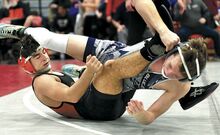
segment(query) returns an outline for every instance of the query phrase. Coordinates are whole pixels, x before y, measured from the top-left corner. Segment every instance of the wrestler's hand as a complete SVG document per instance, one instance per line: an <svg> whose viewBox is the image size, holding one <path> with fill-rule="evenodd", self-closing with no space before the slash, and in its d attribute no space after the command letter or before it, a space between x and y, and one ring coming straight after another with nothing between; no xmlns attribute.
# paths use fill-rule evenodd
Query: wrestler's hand
<svg viewBox="0 0 220 135"><path fill-rule="evenodd" d="M170 50L176 45L180 42L180 40L179 36L175 33L171 31L170 31L168 28L166 32L164 31L160 33L159 33L161 40L166 47L166 52L168 52Z"/></svg>
<svg viewBox="0 0 220 135"><path fill-rule="evenodd" d="M129 115L133 116L139 123L147 125L145 124L149 124L152 123L155 119L155 117L153 113L149 111L145 110L144 109L143 103L140 101L134 100L130 100L130 102L129 102L127 107L126 108L127 111Z"/></svg>
<svg viewBox="0 0 220 135"><path fill-rule="evenodd" d="M103 64L95 57L97 56L93 56L89 55L88 57L87 55L86 64L87 70L94 74L95 73L96 73L101 70L102 70L103 66Z"/></svg>
<svg viewBox="0 0 220 135"><path fill-rule="evenodd" d="M146 117L146 111L144 109L143 102L136 100L130 100L130 102L128 102L128 107L127 105L126 109L129 115L133 116L139 123L146 124L148 123Z"/></svg>
<svg viewBox="0 0 220 135"><path fill-rule="evenodd" d="M128 102L128 107L127 105L126 109L129 115L133 115L131 116L137 115L142 112L146 110L144 110L143 102L136 100L130 100L130 102Z"/></svg>

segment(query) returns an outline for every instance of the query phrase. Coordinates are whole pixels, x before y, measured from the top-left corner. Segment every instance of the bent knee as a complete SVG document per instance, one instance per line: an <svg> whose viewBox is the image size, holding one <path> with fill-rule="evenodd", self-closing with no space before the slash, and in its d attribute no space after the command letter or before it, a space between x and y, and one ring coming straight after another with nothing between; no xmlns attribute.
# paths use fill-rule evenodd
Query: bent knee
<svg viewBox="0 0 220 135"><path fill-rule="evenodd" d="M120 71L117 66L117 64L115 60L109 60L104 63L104 67L105 73L106 73L112 76L117 78L118 77L120 76L120 72L119 74Z"/></svg>
<svg viewBox="0 0 220 135"><path fill-rule="evenodd" d="M104 63L104 67L109 70L113 70L111 69L115 67L114 66L115 60L109 60Z"/></svg>

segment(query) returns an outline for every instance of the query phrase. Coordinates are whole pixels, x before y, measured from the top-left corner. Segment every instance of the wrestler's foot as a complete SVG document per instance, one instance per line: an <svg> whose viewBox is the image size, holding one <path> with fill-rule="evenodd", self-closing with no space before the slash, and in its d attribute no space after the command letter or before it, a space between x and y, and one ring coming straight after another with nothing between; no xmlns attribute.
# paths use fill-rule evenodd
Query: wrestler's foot
<svg viewBox="0 0 220 135"><path fill-rule="evenodd" d="M10 38L19 39L24 35L24 32L26 28L22 26L13 25L7 24L0 24L0 39L6 38Z"/></svg>
<svg viewBox="0 0 220 135"><path fill-rule="evenodd" d="M190 91L182 98L179 101L180 104L183 109L185 110L190 108L202 101L212 93L214 92L219 85L218 83L214 82L206 86L200 87L191 87Z"/></svg>

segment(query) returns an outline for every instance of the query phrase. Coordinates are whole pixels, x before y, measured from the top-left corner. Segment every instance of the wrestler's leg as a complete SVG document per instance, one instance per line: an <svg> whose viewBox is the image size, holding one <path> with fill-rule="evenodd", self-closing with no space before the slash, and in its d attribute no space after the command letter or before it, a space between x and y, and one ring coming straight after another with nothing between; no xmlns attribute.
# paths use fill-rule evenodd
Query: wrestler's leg
<svg viewBox="0 0 220 135"><path fill-rule="evenodd" d="M93 83L94 87L99 91L106 94L110 94L112 95L116 94L121 93L123 88L122 81L124 78L128 78L136 75L142 71L146 66L149 62L144 59L140 53L140 51L138 51L126 56L116 59L107 61L104 65L103 71L95 76Z"/></svg>
<svg viewBox="0 0 220 135"><path fill-rule="evenodd" d="M110 50L107 46L112 46L110 51L114 51L126 46L126 45L119 42L106 40L97 40L93 38L89 38L85 36L70 34L58 34L50 31L45 28L41 27L33 28L30 27L26 28L22 26L5 24L0 24L0 39L5 38L12 38L19 39L23 37L25 33L26 34L32 35L33 38L42 46L49 49L59 52L65 53L79 60L84 60L85 61L86 56L90 54L102 57L103 53L101 53L101 51L106 50ZM123 51L123 55L125 55L130 54L127 52L132 52L138 50L139 50L144 46L144 42L140 43L142 44L138 44L131 47L129 47L124 50ZM120 56L116 56L118 57L122 56L121 54Z"/></svg>
<svg viewBox="0 0 220 135"><path fill-rule="evenodd" d="M48 29L42 28L27 28L25 31L25 33L32 35L34 39L38 41L40 44L42 46L49 49L60 52L65 53L76 59L81 60L83 60L83 56L87 43L88 37L79 35L71 34L59 34L46 30ZM40 35L37 33L41 33Z"/></svg>
<svg viewBox="0 0 220 135"><path fill-rule="evenodd" d="M82 60L83 60L83 56L85 48L87 44L88 37L78 35L68 34L58 34L50 31L45 28L41 27L33 28L30 27L26 28L22 26L5 24L0 24L0 39L7 38L11 38L18 39L22 38L25 34L33 35L31 36L42 46L49 49L59 52L65 53L77 59Z"/></svg>

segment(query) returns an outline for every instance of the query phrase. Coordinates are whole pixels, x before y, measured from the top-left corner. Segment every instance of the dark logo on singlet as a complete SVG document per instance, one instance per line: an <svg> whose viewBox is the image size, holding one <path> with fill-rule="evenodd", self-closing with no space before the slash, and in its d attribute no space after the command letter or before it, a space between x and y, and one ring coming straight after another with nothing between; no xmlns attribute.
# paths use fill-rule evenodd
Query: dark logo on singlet
<svg viewBox="0 0 220 135"><path fill-rule="evenodd" d="M160 74L152 73L146 73L142 79L141 84L140 83L141 88L146 89L146 88L149 89L153 87L151 86L153 86L157 83L166 79Z"/></svg>
<svg viewBox="0 0 220 135"><path fill-rule="evenodd" d="M141 84L141 88L146 88L147 85L149 88L148 81L149 83L150 74L148 73L146 73L144 77L143 76L140 86Z"/></svg>

